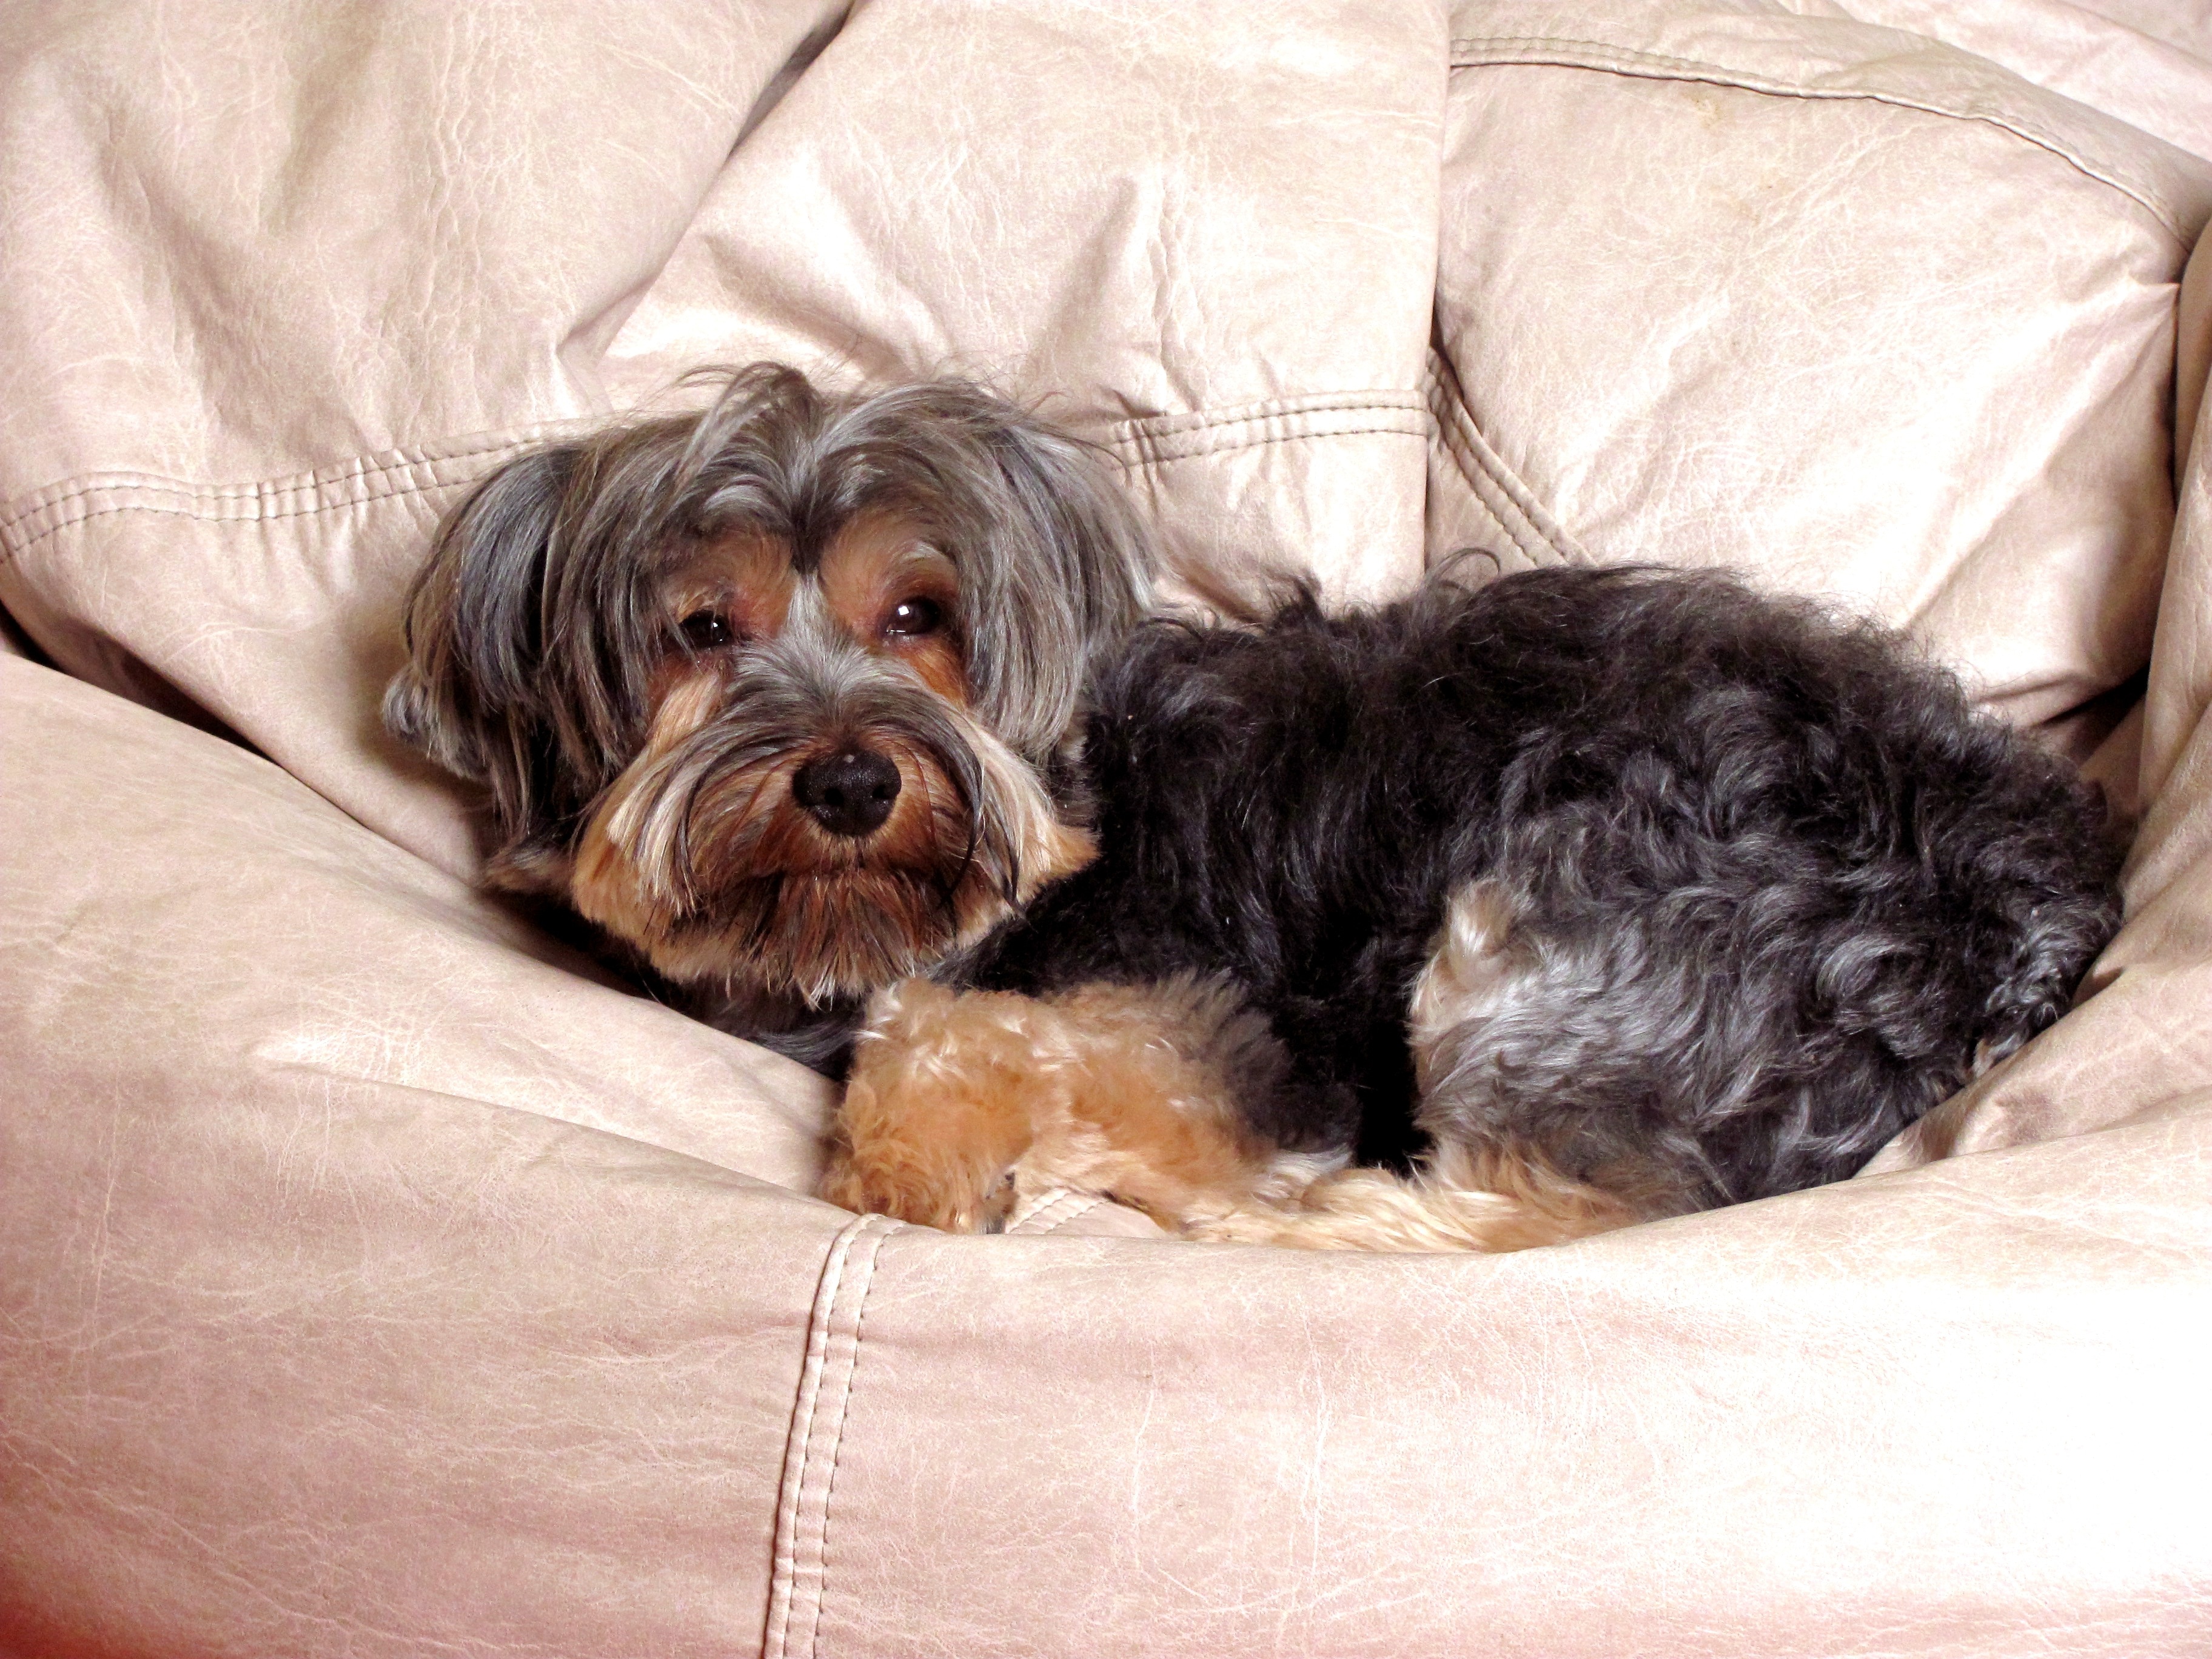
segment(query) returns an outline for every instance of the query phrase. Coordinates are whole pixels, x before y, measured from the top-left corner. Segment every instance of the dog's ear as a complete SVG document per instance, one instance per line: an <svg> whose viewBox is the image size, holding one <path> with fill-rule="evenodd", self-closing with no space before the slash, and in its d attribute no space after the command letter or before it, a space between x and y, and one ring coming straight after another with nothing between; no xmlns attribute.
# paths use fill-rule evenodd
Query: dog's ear
<svg viewBox="0 0 2212 1659"><path fill-rule="evenodd" d="M1157 558L1151 537L1121 485L1113 458L987 394L976 394L982 404L975 427L1000 474L1004 495L985 538L999 544L962 572L970 678L981 712L1014 747L1036 757L1061 741L1077 714L1081 689L1092 659L1142 618L1150 607Z"/></svg>
<svg viewBox="0 0 2212 1659"><path fill-rule="evenodd" d="M410 587L404 615L409 660L388 687L382 709L387 728L451 771L489 786L501 833L509 849L542 830L556 801L558 720L548 704L544 679L549 573L564 497L580 453L576 447L556 447L519 456L488 476L442 522L428 559Z"/></svg>

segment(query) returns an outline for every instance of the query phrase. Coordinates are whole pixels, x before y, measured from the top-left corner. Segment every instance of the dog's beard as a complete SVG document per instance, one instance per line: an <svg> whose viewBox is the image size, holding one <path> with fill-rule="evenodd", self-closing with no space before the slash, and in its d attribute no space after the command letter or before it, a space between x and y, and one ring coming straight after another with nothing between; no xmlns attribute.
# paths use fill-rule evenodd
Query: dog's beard
<svg viewBox="0 0 2212 1659"><path fill-rule="evenodd" d="M794 799L792 776L825 746L817 732L781 731L725 713L691 722L681 708L656 722L656 737L614 786L591 819L578 850L570 896L581 914L637 946L659 972L678 981L796 995L813 1006L868 992L926 969L986 933L1048 882L1079 868L1096 854L1086 834L1060 818L1034 770L957 707L935 701L838 735L886 755L899 769L901 787L890 817L866 837L838 836L821 829Z"/></svg>

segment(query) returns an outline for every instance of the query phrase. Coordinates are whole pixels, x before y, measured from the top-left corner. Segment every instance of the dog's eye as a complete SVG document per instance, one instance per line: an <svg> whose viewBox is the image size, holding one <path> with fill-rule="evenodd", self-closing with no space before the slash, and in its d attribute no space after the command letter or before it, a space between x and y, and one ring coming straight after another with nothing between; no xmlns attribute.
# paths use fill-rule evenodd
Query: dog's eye
<svg viewBox="0 0 2212 1659"><path fill-rule="evenodd" d="M917 637L934 633L942 627L944 620L941 607L930 599L917 596L902 601L893 608L882 627L886 636Z"/></svg>
<svg viewBox="0 0 2212 1659"><path fill-rule="evenodd" d="M734 637L734 631L726 618L715 611L702 610L685 617L679 626L686 641L696 650L708 650L727 645Z"/></svg>

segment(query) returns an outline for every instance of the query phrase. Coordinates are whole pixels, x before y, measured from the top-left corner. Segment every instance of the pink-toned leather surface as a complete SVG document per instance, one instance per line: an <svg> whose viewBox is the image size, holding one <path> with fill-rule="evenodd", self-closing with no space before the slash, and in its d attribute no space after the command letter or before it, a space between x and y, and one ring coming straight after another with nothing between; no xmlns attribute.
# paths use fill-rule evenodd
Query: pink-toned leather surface
<svg viewBox="0 0 2212 1659"><path fill-rule="evenodd" d="M2199 410L2212 342L2212 262L2183 270L2212 198L2190 91L2212 103L2199 23L2129 27L2127 4L1531 3L1211 7L876 0L837 28L830 4L526 8L58 5L0 11L0 605L63 673L0 653L0 1645L12 1654L2191 1654L2212 1645L2203 1377L2212 1370L2211 488ZM989 1240L860 1223L810 1198L827 1094L808 1074L631 995L471 889L470 798L380 736L374 702L397 658L396 602L439 511L517 446L654 397L695 362L764 354L852 381L951 368L988 375L1110 447L1185 556L1311 568L1339 599L1390 592L1468 542L1510 568L1568 557L1716 563L1880 610L2095 764L2141 820L2127 923L2078 1011L1842 1187L1504 1260L1337 1258L1175 1244L1113 1206L1055 1198Z"/></svg>
<svg viewBox="0 0 2212 1659"><path fill-rule="evenodd" d="M851 1240L826 1329L842 1355L808 1403L839 1427L806 1446L797 1477L792 1595L770 1624L769 1655L1112 1650L1153 1655L2188 1653L2203 1650L2205 1437L2182 1431L2202 1410L2203 1328L2175 1316L2207 1293L2203 1200L2212 1128L2201 1104L2189 1116L2079 1144L1998 1155L1790 1199L1751 1218L1713 1215L1513 1258L1317 1258L1108 1242L949 1239L911 1230Z"/></svg>
<svg viewBox="0 0 2212 1659"><path fill-rule="evenodd" d="M793 1067L598 982L455 881L369 833L264 761L39 667L0 659L0 1032L8 1065L0 1161L0 1643L11 1654L507 1651L726 1653L757 1642L764 1613L780 1460L823 1250L847 1218L784 1188L811 1175L821 1088Z"/></svg>

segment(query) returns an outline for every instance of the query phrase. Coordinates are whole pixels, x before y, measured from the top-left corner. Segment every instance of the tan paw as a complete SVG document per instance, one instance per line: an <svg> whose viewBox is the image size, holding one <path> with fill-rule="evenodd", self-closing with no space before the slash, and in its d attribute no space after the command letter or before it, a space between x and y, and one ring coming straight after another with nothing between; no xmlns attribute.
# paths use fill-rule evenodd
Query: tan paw
<svg viewBox="0 0 2212 1659"><path fill-rule="evenodd" d="M1015 1201L1009 1174L1033 1143L1029 1103L1034 1060L1029 1004L1025 999L984 994L959 996L916 980L878 994L859 1045L834 1133L831 1161L821 1194L842 1206L956 1232L997 1231Z"/></svg>
<svg viewBox="0 0 2212 1659"><path fill-rule="evenodd" d="M957 1160L939 1158L921 1168L910 1162L868 1160L842 1152L834 1158L819 1189L823 1198L858 1213L876 1213L950 1232L1000 1232L1018 1199L1012 1173L1003 1167L962 1167Z"/></svg>

